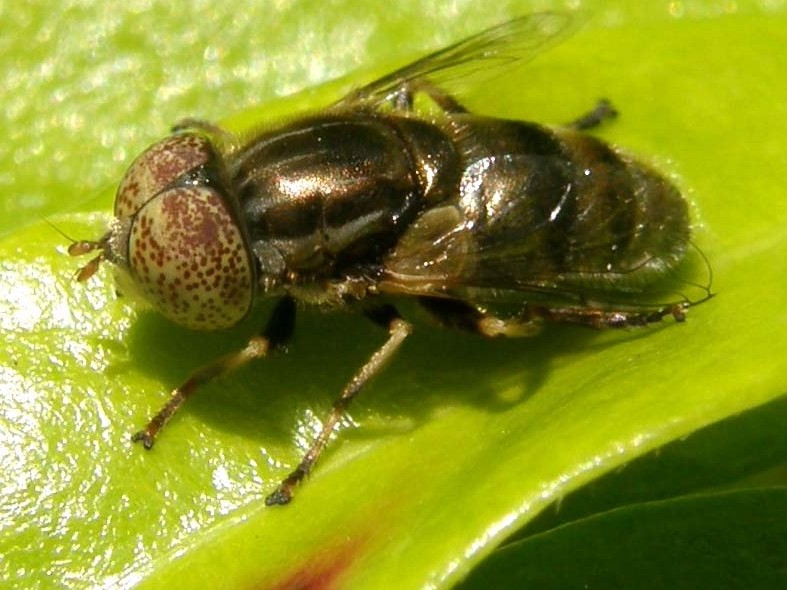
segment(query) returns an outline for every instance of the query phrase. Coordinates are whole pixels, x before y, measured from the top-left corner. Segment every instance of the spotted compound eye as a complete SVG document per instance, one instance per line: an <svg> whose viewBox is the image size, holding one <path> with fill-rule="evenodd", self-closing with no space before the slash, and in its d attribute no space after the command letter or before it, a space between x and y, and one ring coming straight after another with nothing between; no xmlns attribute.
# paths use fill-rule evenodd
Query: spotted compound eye
<svg viewBox="0 0 787 590"><path fill-rule="evenodd" d="M209 139L193 134L176 134L153 145L140 155L131 165L119 185L115 202L115 216L119 219L131 217L153 197L184 174L199 166L208 163L212 158L213 152Z"/></svg>
<svg viewBox="0 0 787 590"><path fill-rule="evenodd" d="M132 279L142 295L164 315L173 321L190 328L208 330L231 327L245 316L253 300L253 271L243 236L223 197L213 188L181 186L159 193L140 208L131 224L128 245L128 264Z"/></svg>

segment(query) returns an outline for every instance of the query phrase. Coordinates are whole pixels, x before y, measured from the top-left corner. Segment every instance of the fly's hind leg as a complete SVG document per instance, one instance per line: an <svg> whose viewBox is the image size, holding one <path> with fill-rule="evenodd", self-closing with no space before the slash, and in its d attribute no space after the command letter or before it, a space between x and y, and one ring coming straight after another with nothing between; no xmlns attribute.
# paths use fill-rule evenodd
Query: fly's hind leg
<svg viewBox="0 0 787 590"><path fill-rule="evenodd" d="M567 306L563 307L529 306L526 311L530 317L537 318L547 321L582 325L594 328L624 328L636 326L645 326L649 324L659 322L668 316L672 316L677 322L683 322L685 318L685 312L689 305L688 303L678 303L655 308L635 308L604 309L589 307L581 307Z"/></svg>
<svg viewBox="0 0 787 590"><path fill-rule="evenodd" d="M565 126L576 130L583 131L595 128L602 124L605 121L613 119L618 116L618 112L607 99L601 99L593 109L574 120L566 124Z"/></svg>
<svg viewBox="0 0 787 590"><path fill-rule="evenodd" d="M376 323L388 328L389 336L385 343L373 353L369 359L356 373L333 404L331 412L322 424L321 430L317 438L296 467L265 500L266 505L283 505L290 502L295 487L308 475L327 444L334 429L353 400L369 380L381 370L394 355L411 331L411 327L392 306L386 305L367 310L366 315Z"/></svg>
<svg viewBox="0 0 787 590"><path fill-rule="evenodd" d="M276 306L263 334L250 339L245 348L198 369L181 385L172 391L169 400L162 408L148 423L144 429L132 435L132 442L141 442L146 449L151 449L158 434L190 396L196 392L199 387L212 380L233 371L254 359L261 358L287 342L293 332L295 317L295 303L290 297L284 297Z"/></svg>
<svg viewBox="0 0 787 590"><path fill-rule="evenodd" d="M488 313L469 303L458 300L427 297L420 297L419 302L445 326L478 333L488 337L504 336L509 337L523 337L532 336L539 332L544 322L567 323L595 328L623 328L635 326L643 326L660 321L669 315L679 322L684 321L687 304L673 304L652 309L632 308L622 308L614 310L577 306L552 307L533 305L526 305L521 312L509 318L501 318Z"/></svg>

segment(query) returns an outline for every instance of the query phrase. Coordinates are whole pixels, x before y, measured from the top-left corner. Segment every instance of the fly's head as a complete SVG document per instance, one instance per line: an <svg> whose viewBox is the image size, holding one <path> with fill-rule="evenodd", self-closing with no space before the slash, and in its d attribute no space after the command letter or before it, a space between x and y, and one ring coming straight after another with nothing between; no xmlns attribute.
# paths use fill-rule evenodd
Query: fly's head
<svg viewBox="0 0 787 590"><path fill-rule="evenodd" d="M103 260L113 263L121 292L139 296L170 320L192 329L211 330L226 328L238 323L247 313L254 297L254 269L246 239L234 208L234 201L227 193L217 171L218 159L209 139L196 134L184 133L174 135L151 146L134 161L120 183L115 199L114 216L109 232L97 241L74 242L68 252L75 256L98 250L99 254L78 271L76 280L85 281L96 272Z"/></svg>

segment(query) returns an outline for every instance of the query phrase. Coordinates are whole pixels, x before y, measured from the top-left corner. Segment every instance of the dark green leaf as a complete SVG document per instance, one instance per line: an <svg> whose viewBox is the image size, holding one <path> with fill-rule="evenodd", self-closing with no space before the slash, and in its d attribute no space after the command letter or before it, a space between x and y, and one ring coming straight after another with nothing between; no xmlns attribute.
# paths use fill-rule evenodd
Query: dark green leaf
<svg viewBox="0 0 787 590"><path fill-rule="evenodd" d="M766 589L786 587L787 580L787 488L773 488L684 497L672 500L634 505L575 522L523 540L496 551L457 588L464 590L495 588L639 588L685 588Z"/></svg>

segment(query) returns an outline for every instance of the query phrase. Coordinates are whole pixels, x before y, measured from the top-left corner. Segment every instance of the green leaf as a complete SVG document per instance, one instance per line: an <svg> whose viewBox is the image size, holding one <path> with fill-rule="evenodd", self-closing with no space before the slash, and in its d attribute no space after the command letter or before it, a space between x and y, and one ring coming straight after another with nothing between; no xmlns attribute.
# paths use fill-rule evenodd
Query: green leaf
<svg viewBox="0 0 787 590"><path fill-rule="evenodd" d="M782 396L773 401L728 418L671 443L593 481L562 499L551 508L542 512L513 537L522 539L559 526L622 506L714 491L780 485L787 483L787 438L784 427L787 417L787 397Z"/></svg>
<svg viewBox="0 0 787 590"><path fill-rule="evenodd" d="M132 157L184 115L218 120L355 69L403 59L517 14L563 5L560 1L442 4L413 0L392 7L349 1L264 4L248 0L183 8L140 1L121 6L89 1L0 7L0 99L6 140L0 144L0 322L5 346L0 351L0 576L12 587L337 587L350 588L450 586L547 505L643 454L725 418L766 403L787 391L786 227L782 176L787 167L784 45L787 40L784 9L775 4L701 1L674 3L588 2L588 22L564 43L479 94L473 106L493 114L557 123L572 119L603 95L612 99L623 115L600 134L673 175L695 206L696 241L712 263L718 297L690 311L687 323L613 334L558 327L530 340L492 342L420 326L391 366L368 388L312 476L288 508L265 509L261 500L297 461L343 384L385 337L358 317L305 310L289 353L248 367L200 392L172 422L150 454L129 443L129 433L141 426L191 370L242 345L264 322L268 307L263 303L248 322L229 333L193 334L115 296L108 268L83 287L70 280L79 262L64 255L67 241L40 219L43 215L74 238L97 238L108 222L113 186Z"/></svg>
<svg viewBox="0 0 787 590"><path fill-rule="evenodd" d="M494 588L721 588L778 588L787 585L787 519L773 517L787 512L787 487L768 489L748 490L696 496L630 506L569 524L498 550L457 587L463 590Z"/></svg>

